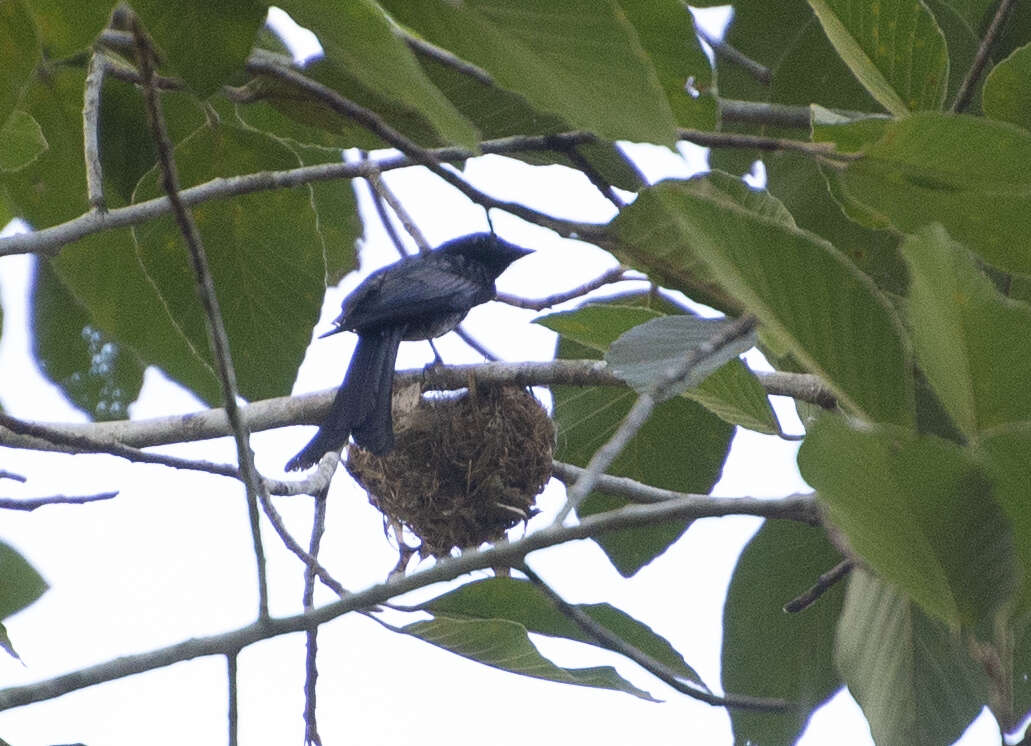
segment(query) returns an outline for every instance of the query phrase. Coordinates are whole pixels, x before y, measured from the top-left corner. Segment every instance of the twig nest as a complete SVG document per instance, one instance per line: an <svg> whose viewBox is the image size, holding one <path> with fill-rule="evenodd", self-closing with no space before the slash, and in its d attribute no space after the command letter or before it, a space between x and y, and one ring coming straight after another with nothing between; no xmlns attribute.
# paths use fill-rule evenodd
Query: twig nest
<svg viewBox="0 0 1031 746"><path fill-rule="evenodd" d="M352 444L349 448L346 468L368 493L370 502L383 513L387 522L406 527L421 540L420 555L448 556L454 548L472 547L501 539L508 529L536 514L535 499L551 476L555 429L544 408L528 390L513 386L492 387L476 386L457 396L426 398L419 395L417 387L394 393L396 448L380 458Z"/></svg>

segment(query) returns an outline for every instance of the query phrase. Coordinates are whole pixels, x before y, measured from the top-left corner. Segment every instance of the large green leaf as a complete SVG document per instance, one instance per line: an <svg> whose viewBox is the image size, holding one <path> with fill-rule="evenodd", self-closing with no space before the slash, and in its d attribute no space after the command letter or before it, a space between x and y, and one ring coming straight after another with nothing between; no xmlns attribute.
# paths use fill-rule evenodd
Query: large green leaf
<svg viewBox="0 0 1031 746"><path fill-rule="evenodd" d="M959 637L891 587L858 567L852 572L837 635L837 667L868 720L874 741L879 744L950 744L957 739L981 710L987 695L985 676L973 663Z"/></svg>
<svg viewBox="0 0 1031 746"><path fill-rule="evenodd" d="M910 268L911 284L906 309L919 363L952 420L969 438L1000 424L1031 419L1031 391L1027 385L1027 371L1031 366L1031 306L1005 298L976 266L968 251L951 240L940 226L932 226L909 238L901 248Z"/></svg>
<svg viewBox="0 0 1031 746"><path fill-rule="evenodd" d="M808 0L831 43L859 81L884 108L896 116L904 116L911 110L939 109L944 99L948 75L948 55L944 36L928 8L919 0L896 0L892 2L872 4L863 0Z"/></svg>
<svg viewBox="0 0 1031 746"><path fill-rule="evenodd" d="M777 744L793 743L814 710L842 685L833 663L834 632L844 597L844 586L833 587L810 607L794 615L783 612L784 605L810 587L820 575L833 567L841 558L820 529L786 521L766 521L742 552L730 583L723 612L722 685L727 692L786 699L798 705L789 712L778 714L736 709L730 711L736 743Z"/></svg>
<svg viewBox="0 0 1031 746"><path fill-rule="evenodd" d="M465 584L457 589L421 604L417 608L432 613L455 618L478 619L500 619L518 623L530 632L568 639L592 645L601 645L597 640L583 632L580 627L559 611L551 600L531 582L507 578L492 578ZM701 681L696 673L666 639L654 632L651 628L609 604L574 604L574 606L616 636L663 664L680 676L701 685Z"/></svg>
<svg viewBox="0 0 1031 746"><path fill-rule="evenodd" d="M609 473L625 476L656 486L681 491L707 493L719 478L732 433L731 426L682 396L657 406L649 419L609 469ZM614 433L636 399L631 390L608 387L581 387L557 386L553 387L555 420L558 427L556 458L585 467L596 450ZM571 313L549 317L544 323L560 333L557 357L571 359L598 357L618 335L657 313L649 309L595 304ZM686 530L687 522L679 522L607 533L595 539L622 575L630 576L664 551ZM594 491L577 509L581 517L625 506L626 499ZM620 298L622 304L633 299Z"/></svg>
<svg viewBox="0 0 1031 746"><path fill-rule="evenodd" d="M36 601L49 587L45 580L23 556L4 541L0 541L0 576L4 580L0 587L0 620L5 619Z"/></svg>
<svg viewBox="0 0 1031 746"><path fill-rule="evenodd" d="M863 156L841 168L825 169L835 194L852 216L876 227L894 227L905 232L914 232L928 223L939 222L955 237L996 266L1006 271L1031 274L1031 251L1027 250L1026 236L1031 232L1031 171L1024 166L1031 160L1031 133L1010 124L975 117L922 113L884 124L876 140L867 139L873 132L869 123L816 128L816 139L846 142L860 134L868 144L860 147Z"/></svg>
<svg viewBox="0 0 1031 746"><path fill-rule="evenodd" d="M393 101L425 117L445 141L475 147L480 135L429 80L408 48L397 36L381 9L370 0L352 0L334 5L331 9L317 0L287 0L281 5L299 23L310 29L317 35L326 55L327 62L352 76L364 88L387 101Z"/></svg>
<svg viewBox="0 0 1031 746"><path fill-rule="evenodd" d="M132 6L162 54L162 61L168 65L170 71L182 77L199 96L205 97L231 81L233 75L241 72L254 44L257 33L263 24L266 13L265 5L254 0L224 0L220 2L205 0L181 0L171 3L160 0L134 0Z"/></svg>
<svg viewBox="0 0 1031 746"><path fill-rule="evenodd" d="M241 394L250 400L289 393L297 368L310 341L310 331L320 311L326 273L324 251L308 189L271 191L200 205L192 211L205 246L230 343ZM202 359L210 360L208 336L186 247L174 220L169 216L133 228L140 260L185 339ZM260 133L223 124L205 128L178 146L175 153L182 184L186 186L233 174L298 167L299 159L287 147ZM155 172L142 178L134 199L141 201L160 194ZM267 353L273 339L277 353L271 356Z"/></svg>
<svg viewBox="0 0 1031 746"><path fill-rule="evenodd" d="M89 315L67 290L48 261L41 261L37 268L30 305L33 313L33 352L44 374L59 387L68 399L96 420L128 419L128 407L137 397L142 384L144 368L133 352L122 347L92 325Z"/></svg>
<svg viewBox="0 0 1031 746"><path fill-rule="evenodd" d="M562 683L620 691L651 701L657 701L648 693L639 689L623 678L610 666L586 668L566 668L557 666L541 654L529 639L527 629L518 623L500 619L480 620L460 619L439 615L432 620L415 622L403 627L401 631L468 659L506 671L526 676Z"/></svg>
<svg viewBox="0 0 1031 746"><path fill-rule="evenodd" d="M821 236L843 253L861 270L872 278L879 288L890 293L901 294L906 290L907 280L906 267L898 252L899 236L890 231L870 229L847 218L833 199L817 163L811 158L796 153L780 152L764 156L767 175L767 189L783 203L790 212L799 227Z"/></svg>
<svg viewBox="0 0 1031 746"><path fill-rule="evenodd" d="M661 83L632 25L614 1L556 0L545 5L528 4L519 0L473 0L459 4L441 0L425 0L416 4L405 0L388 0L381 4L401 23L408 26L428 40L485 69L501 87L523 95L534 106L557 115L575 127L590 130L607 139L623 139L672 145L675 138L675 121Z"/></svg>
<svg viewBox="0 0 1031 746"><path fill-rule="evenodd" d="M610 234L625 255L635 258L639 267L665 266L668 273L710 277L732 295L808 369L824 378L845 406L871 420L907 424L913 420L912 378L901 326L891 307L868 279L825 241L782 221L744 208L736 201L700 191L691 182L668 182L647 189L610 224Z"/></svg>
<svg viewBox="0 0 1031 746"><path fill-rule="evenodd" d="M618 5L633 26L663 88L677 124L682 127L706 129L714 129L716 122L716 107L714 97L706 95L694 98L685 89L689 80L697 91L706 92L712 85L712 73L709 61L699 43L690 13L680 0L622 0Z"/></svg>
<svg viewBox="0 0 1031 746"><path fill-rule="evenodd" d="M1031 565L1031 461L1027 458L1031 450L1031 422L1004 426L982 436L978 443L979 448L985 453L997 487L994 497L1006 514L1013 532L1015 548L1021 559L1024 573L1019 609L1025 616L1031 608Z"/></svg>
<svg viewBox="0 0 1031 746"><path fill-rule="evenodd" d="M984 83L983 104L986 115L997 120L1012 122L1026 129L1031 129L1031 43L1016 50L1007 58L995 66Z"/></svg>
<svg viewBox="0 0 1031 746"><path fill-rule="evenodd" d="M0 58L0 125L4 122L13 112L24 87L28 84L31 75L40 61L42 49L30 16L22 0L9 0L0 4L0 49L6 50Z"/></svg>
<svg viewBox="0 0 1031 746"><path fill-rule="evenodd" d="M802 476L816 489L832 523L844 532L857 555L880 576L899 587L931 615L954 627L961 625L974 626L987 620L1016 590L1020 573L1011 525L993 495L993 485L985 468L963 447L933 436L920 436L893 426L853 429L839 417L824 416L811 426L797 457Z"/></svg>

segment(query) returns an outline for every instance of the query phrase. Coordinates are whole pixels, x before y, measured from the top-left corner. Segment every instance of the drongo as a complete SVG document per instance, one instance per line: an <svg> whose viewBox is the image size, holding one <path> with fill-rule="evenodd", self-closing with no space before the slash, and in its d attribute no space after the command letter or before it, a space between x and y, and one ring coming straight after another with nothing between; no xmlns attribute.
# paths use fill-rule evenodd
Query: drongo
<svg viewBox="0 0 1031 746"><path fill-rule="evenodd" d="M326 416L312 440L285 465L288 470L306 469L316 464L326 452L344 447L351 435L359 446L381 456L394 446L391 406L392 387L396 355L401 341L432 339L453 330L472 307L493 299L496 294L495 279L514 261L532 252L487 233L476 233L450 240L433 251L406 258L372 273L343 302L341 314L335 320L336 327L322 337L348 330L358 333L358 341L344 379Z"/></svg>

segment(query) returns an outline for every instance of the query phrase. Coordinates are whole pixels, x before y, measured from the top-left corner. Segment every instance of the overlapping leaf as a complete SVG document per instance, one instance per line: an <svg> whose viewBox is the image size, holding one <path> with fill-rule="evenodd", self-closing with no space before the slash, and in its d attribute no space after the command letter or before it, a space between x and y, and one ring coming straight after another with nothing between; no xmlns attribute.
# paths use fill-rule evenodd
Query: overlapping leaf
<svg viewBox="0 0 1031 746"><path fill-rule="evenodd" d="M643 267L664 266L669 275L681 274L719 284L762 322L807 368L825 379L847 406L871 420L907 424L913 419L913 395L908 353L899 322L890 306L866 277L822 239L779 220L742 208L738 201L700 192L691 182L665 182L647 190L610 225L611 234L624 253Z"/></svg>
<svg viewBox="0 0 1031 746"><path fill-rule="evenodd" d="M1031 63L1031 43L1018 49L994 68L984 83L983 104L986 115L994 119L1013 123L1031 130Z"/></svg>
<svg viewBox="0 0 1031 746"><path fill-rule="evenodd" d="M811 607L797 614L786 614L782 607L810 587L820 575L835 566L841 555L830 545L820 529L786 521L767 520L741 553L731 580L723 613L722 685L727 691L789 700L798 706L783 714L732 709L730 713L737 743L793 743L815 709L842 685L833 661L834 630L844 597L843 587L832 588Z"/></svg>
<svg viewBox="0 0 1031 746"><path fill-rule="evenodd" d="M811 426L797 457L801 473L827 506L830 521L844 532L857 555L881 577L899 587L933 616L954 627L983 623L1016 591L1020 572L1010 523L993 496L994 484L987 471L965 448L933 436L920 436L893 426L860 429L851 427L839 418L826 416Z"/></svg>

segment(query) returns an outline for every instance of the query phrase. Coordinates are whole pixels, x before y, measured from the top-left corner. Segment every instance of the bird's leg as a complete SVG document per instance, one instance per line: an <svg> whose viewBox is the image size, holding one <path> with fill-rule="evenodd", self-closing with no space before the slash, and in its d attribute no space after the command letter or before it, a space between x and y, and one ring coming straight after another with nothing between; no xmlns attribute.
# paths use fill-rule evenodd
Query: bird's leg
<svg viewBox="0 0 1031 746"><path fill-rule="evenodd" d="M428 369L445 364L444 363L443 359L438 350L432 338L427 340L434 354L434 360L425 367Z"/></svg>

